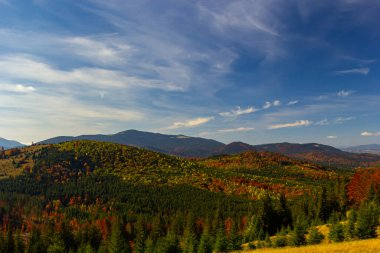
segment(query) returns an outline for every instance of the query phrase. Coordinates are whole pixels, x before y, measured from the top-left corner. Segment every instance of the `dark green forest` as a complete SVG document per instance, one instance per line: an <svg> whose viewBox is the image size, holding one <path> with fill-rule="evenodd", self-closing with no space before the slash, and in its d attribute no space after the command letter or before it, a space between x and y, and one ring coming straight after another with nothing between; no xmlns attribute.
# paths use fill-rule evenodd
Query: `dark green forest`
<svg viewBox="0 0 380 253"><path fill-rule="evenodd" d="M236 155L210 157L205 159L185 159L127 146L95 141L75 141L52 145L42 145L31 148L16 149L3 153L0 160L8 161L17 173L0 180L0 252L155 252L225 252L239 250L245 242L250 248L294 246L320 243L324 236L314 227L321 224L330 224L329 240L334 242L375 237L380 215L379 173L377 168L351 170L332 168L286 157L275 153L250 151Z"/></svg>

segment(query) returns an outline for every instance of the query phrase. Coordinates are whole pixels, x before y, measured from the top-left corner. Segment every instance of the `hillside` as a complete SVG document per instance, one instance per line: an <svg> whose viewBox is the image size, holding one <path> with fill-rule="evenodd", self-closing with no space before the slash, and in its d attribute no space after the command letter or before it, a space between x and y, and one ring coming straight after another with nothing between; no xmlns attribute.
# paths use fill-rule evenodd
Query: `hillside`
<svg viewBox="0 0 380 253"><path fill-rule="evenodd" d="M221 154L234 154L250 150L275 152L298 159L309 161L329 166L347 167L352 168L359 166L371 166L380 164L380 156L373 154L361 154L346 152L336 148L329 146L316 143L299 144L293 143L278 143L258 145L247 145L249 144L235 142L228 145L218 151Z"/></svg>
<svg viewBox="0 0 380 253"><path fill-rule="evenodd" d="M71 136L62 136L53 138L40 142L40 144L54 144L76 140L91 140L108 142L139 147L162 153L183 157L207 157L215 155L228 154L236 154L250 150L257 151L267 151L281 154L295 158L330 166L352 168L360 166L371 166L380 164L380 155L372 154L363 154L346 152L330 146L314 143L301 144L291 143L278 143L258 145L251 145L241 142L233 142L227 145L214 140L180 135L169 135L132 130L128 130L112 135L83 135L75 137Z"/></svg>
<svg viewBox="0 0 380 253"><path fill-rule="evenodd" d="M64 245L74 252L79 252L80 245L99 251L103 244L110 248L117 232L129 248L137 247L138 243L147 248L149 244L160 252L170 252L167 248L161 251L162 247L178 247L173 252L184 251L187 244L195 243L199 248L206 232L210 239L208 247L216 247L218 252L232 251L240 248L242 243L264 238L265 234L273 235L282 228L292 229L299 216L303 217L304 227L324 223L332 217L344 217L349 207L346 192L346 184L353 173L329 170L322 166L270 152L249 151L235 155L224 155L203 159L185 159L125 145L87 140L83 141L72 141L59 144L36 145L31 147L9 150L0 161L6 164L8 173L0 181L0 224L8 231L18 231L31 240L34 231L44 234L38 239L42 245L54 245L55 241L70 236L71 240ZM115 218L125 234L123 238L116 230ZM226 240L222 249L218 249L220 240Z"/></svg>
<svg viewBox="0 0 380 253"><path fill-rule="evenodd" d="M75 137L69 136L61 136L39 142L42 144L55 144L68 141L77 140L90 140L110 142L120 144L144 148L163 153L185 157L204 157L210 155L215 150L224 146L224 144L213 140L195 137L191 137L182 135L168 135L157 133L144 132L135 130L129 130L110 135L83 135Z"/></svg>

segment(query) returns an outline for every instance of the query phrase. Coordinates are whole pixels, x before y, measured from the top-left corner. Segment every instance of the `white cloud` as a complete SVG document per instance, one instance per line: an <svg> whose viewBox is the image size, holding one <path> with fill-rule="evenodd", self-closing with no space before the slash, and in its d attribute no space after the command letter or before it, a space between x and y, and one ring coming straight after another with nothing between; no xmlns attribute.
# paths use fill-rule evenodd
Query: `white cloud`
<svg viewBox="0 0 380 253"><path fill-rule="evenodd" d="M266 104L263 105L263 109L267 109L271 107L272 105L272 103L268 101L264 103Z"/></svg>
<svg viewBox="0 0 380 253"><path fill-rule="evenodd" d="M332 139L337 139L339 137L332 135L328 136L325 138Z"/></svg>
<svg viewBox="0 0 380 253"><path fill-rule="evenodd" d="M371 70L367 67L363 68L357 68L345 70L335 71L334 73L338 75L354 74L358 74L367 75L370 71Z"/></svg>
<svg viewBox="0 0 380 253"><path fill-rule="evenodd" d="M189 127L195 127L206 123L214 119L214 117L200 117L198 118L192 119L182 122L175 122L170 126L166 128L168 129L173 129Z"/></svg>
<svg viewBox="0 0 380 253"><path fill-rule="evenodd" d="M289 101L287 105L294 105L298 103L300 101L298 100L291 100L293 101Z"/></svg>
<svg viewBox="0 0 380 253"><path fill-rule="evenodd" d="M361 135L362 136L367 136L365 137L372 136L377 136L375 137L380 136L380 132L370 132L364 131L366 132L362 132Z"/></svg>
<svg viewBox="0 0 380 253"><path fill-rule="evenodd" d="M352 91L348 91L342 90L338 92L337 95L337 96L342 97L346 97L352 94L354 92Z"/></svg>
<svg viewBox="0 0 380 253"><path fill-rule="evenodd" d="M352 116L351 116L349 117L339 117L335 119L335 123L339 124L340 123L344 123L342 122L353 120L357 118Z"/></svg>
<svg viewBox="0 0 380 253"><path fill-rule="evenodd" d="M320 125L324 126L325 125L329 125L329 121L327 119L323 119L323 120L316 122L315 125Z"/></svg>
<svg viewBox="0 0 380 253"><path fill-rule="evenodd" d="M235 110L231 110L230 112L222 112L218 114L225 117L233 117L242 115L247 114L249 114L258 111L256 108L252 107L248 107L245 109L240 109L242 108L238 106Z"/></svg>
<svg viewBox="0 0 380 253"><path fill-rule="evenodd" d="M141 79L133 76L129 76L122 72L99 68L79 68L71 70L62 70L56 69L47 64L30 58L25 56L14 55L12 56L0 57L0 72L3 77L7 77L10 79L39 82L47 84L59 84L82 85L100 88L112 87L113 88L124 88L132 86L163 89L165 90L180 91L184 88L171 83L165 83L159 80Z"/></svg>
<svg viewBox="0 0 380 253"><path fill-rule="evenodd" d="M71 37L57 38L56 41L62 45L64 51L66 51L71 54L74 54L83 58L85 58L94 62L104 64L120 64L125 61L123 56L125 56L133 50L132 46L125 43L120 43L113 39L108 39L109 36L105 36L98 38L94 39L89 37L81 37Z"/></svg>
<svg viewBox="0 0 380 253"><path fill-rule="evenodd" d="M267 129L274 129L287 128L292 127L307 126L312 124L312 121L306 120L301 120L291 123L277 124L269 126Z"/></svg>
<svg viewBox="0 0 380 253"><path fill-rule="evenodd" d="M280 100L277 100L273 101L272 105L273 103L273 106L280 106L281 105L281 101Z"/></svg>
<svg viewBox="0 0 380 253"><path fill-rule="evenodd" d="M254 128L250 128L242 127L238 127L240 128L225 129L221 129L216 132L220 133L224 133L239 132L243 132L252 131L256 129Z"/></svg>
<svg viewBox="0 0 380 253"><path fill-rule="evenodd" d="M35 87L27 85L19 84L1 84L0 82L0 90L15 92L20 93L30 93L36 91Z"/></svg>

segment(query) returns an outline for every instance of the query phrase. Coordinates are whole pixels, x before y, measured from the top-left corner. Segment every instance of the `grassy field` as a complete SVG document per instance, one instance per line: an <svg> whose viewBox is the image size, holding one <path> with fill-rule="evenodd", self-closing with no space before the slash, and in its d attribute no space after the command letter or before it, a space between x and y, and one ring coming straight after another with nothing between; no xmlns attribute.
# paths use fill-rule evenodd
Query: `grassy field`
<svg viewBox="0 0 380 253"><path fill-rule="evenodd" d="M21 154L10 157L12 158L6 159L0 159L0 179L11 177L13 177L21 174L24 169L33 167L33 161L31 157L26 156L27 153L33 153L45 146L40 145L38 146L32 146L23 148ZM8 150L4 152L7 154L11 151Z"/></svg>
<svg viewBox="0 0 380 253"><path fill-rule="evenodd" d="M348 242L339 243L323 244L312 246L308 246L296 248L292 248L290 247L274 249L268 248L249 251L245 251L243 252L262 253L363 253L361 252L370 253L380 253L380 239L370 239L368 240L364 240Z"/></svg>

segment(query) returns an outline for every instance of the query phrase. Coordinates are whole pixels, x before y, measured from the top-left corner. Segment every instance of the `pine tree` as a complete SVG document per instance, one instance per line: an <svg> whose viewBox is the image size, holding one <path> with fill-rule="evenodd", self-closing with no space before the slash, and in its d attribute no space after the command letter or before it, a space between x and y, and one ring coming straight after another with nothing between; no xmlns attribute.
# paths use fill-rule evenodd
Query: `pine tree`
<svg viewBox="0 0 380 253"><path fill-rule="evenodd" d="M124 235L122 231L121 225L118 221L114 221L112 225L112 229L110 241L108 247L109 253L127 253L131 252L129 244L125 239Z"/></svg>
<svg viewBox="0 0 380 253"><path fill-rule="evenodd" d="M290 241L290 245L295 246L300 246L305 245L306 241L305 236L306 232L304 228L299 221L297 221L295 227L294 225L294 229L291 234Z"/></svg>
<svg viewBox="0 0 380 253"><path fill-rule="evenodd" d="M4 246L3 252L6 253L14 253L15 247L15 243L14 241L12 229L10 225L7 228L6 236Z"/></svg>
<svg viewBox="0 0 380 253"><path fill-rule="evenodd" d="M194 223L194 219L191 213L187 217L186 226L184 231L182 240L183 248L183 253L193 253L197 252L198 245L198 241L195 229Z"/></svg>
<svg viewBox="0 0 380 253"><path fill-rule="evenodd" d="M314 245L314 244L318 244L322 242L324 238L324 235L316 228L311 228L309 232L309 237L307 239L307 244Z"/></svg>
<svg viewBox="0 0 380 253"><path fill-rule="evenodd" d="M378 216L379 218L379 209L377 205L373 202L372 202L367 203L365 202L360 206L357 217L356 230L356 236L360 239L375 238L376 236L376 229L379 223Z"/></svg>
<svg viewBox="0 0 380 253"><path fill-rule="evenodd" d="M135 232L136 235L134 241L134 252L137 253L143 253L144 251L144 246L146 238L146 235L143 217L139 216L136 223Z"/></svg>
<svg viewBox="0 0 380 253"><path fill-rule="evenodd" d="M344 228L344 236L346 241L353 240L355 237L355 224L356 214L354 209L352 209L348 212L347 213L347 223Z"/></svg>
<svg viewBox="0 0 380 253"><path fill-rule="evenodd" d="M239 250L241 247L241 238L239 234L237 222L235 221L234 220L232 226L228 240L229 241L228 245L228 249L232 251L233 250Z"/></svg>
<svg viewBox="0 0 380 253"><path fill-rule="evenodd" d="M228 241L226 237L225 232L224 224L221 222L220 221L219 227L217 231L216 240L215 238L214 250L217 252L226 252L227 250L228 245Z"/></svg>
<svg viewBox="0 0 380 253"><path fill-rule="evenodd" d="M145 253L154 253L155 251L155 245L153 240L149 237L148 237L145 242Z"/></svg>
<svg viewBox="0 0 380 253"><path fill-rule="evenodd" d="M212 253L212 245L211 238L207 231L205 231L202 235L200 239L200 240L199 244L197 253Z"/></svg>
<svg viewBox="0 0 380 253"><path fill-rule="evenodd" d="M24 253L25 249L25 246L22 238L21 237L20 231L17 231L15 241L15 251L13 252L18 253Z"/></svg>
<svg viewBox="0 0 380 253"><path fill-rule="evenodd" d="M32 230L29 239L28 245L26 251L26 253L42 253L46 252L46 248L42 240L41 236L39 232L36 228L32 228Z"/></svg>
<svg viewBox="0 0 380 253"><path fill-rule="evenodd" d="M318 200L317 211L317 216L322 222L326 222L329 216L329 210L327 200L327 192L326 187L323 187L320 195Z"/></svg>
<svg viewBox="0 0 380 253"><path fill-rule="evenodd" d="M52 238L50 238L51 240L47 249L47 252L50 253L63 253L67 252L65 249L65 244L62 238L58 234L54 234Z"/></svg>
<svg viewBox="0 0 380 253"><path fill-rule="evenodd" d="M342 224L339 222L336 223L331 225L329 235L329 239L334 242L342 242L344 239L344 230Z"/></svg>

